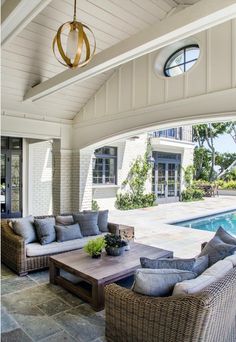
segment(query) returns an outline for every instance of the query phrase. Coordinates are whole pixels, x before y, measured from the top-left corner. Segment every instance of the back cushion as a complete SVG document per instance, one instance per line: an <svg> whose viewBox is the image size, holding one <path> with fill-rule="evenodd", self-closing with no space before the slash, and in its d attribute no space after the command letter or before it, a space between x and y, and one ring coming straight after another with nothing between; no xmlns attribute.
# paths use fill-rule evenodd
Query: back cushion
<svg viewBox="0 0 236 342"><path fill-rule="evenodd" d="M83 237L81 233L79 224L77 223L69 226L61 226L56 225L55 228L56 232L57 242L61 242L71 240L78 239Z"/></svg>
<svg viewBox="0 0 236 342"><path fill-rule="evenodd" d="M143 268L160 269L174 269L185 270L193 272L197 274L198 275L202 273L208 266L208 257L207 255L195 259L195 258L188 259L174 258L164 258L150 259L145 257L141 257L140 260L141 265Z"/></svg>
<svg viewBox="0 0 236 342"><path fill-rule="evenodd" d="M110 211L106 210L93 211L91 210L84 210L83 213L98 213L98 222L97 222L99 230L102 232L109 232L108 227L108 212Z"/></svg>
<svg viewBox="0 0 236 342"><path fill-rule="evenodd" d="M171 294L176 283L182 281L186 279L193 279L196 275L192 272L182 270L172 269L138 269L135 274L135 280L133 286L133 291L142 294L149 296L167 296Z"/></svg>
<svg viewBox="0 0 236 342"><path fill-rule="evenodd" d="M209 257L209 267L218 261L223 259L228 256L233 254L236 249L236 245L225 243L222 239L221 241L220 237L215 235L206 245L201 252L199 256L208 255Z"/></svg>
<svg viewBox="0 0 236 342"><path fill-rule="evenodd" d="M63 226L72 225L74 222L73 215L59 215L57 216L56 217L56 224L59 225L65 225Z"/></svg>
<svg viewBox="0 0 236 342"><path fill-rule="evenodd" d="M73 214L74 222L78 223L80 227L82 235L84 236L88 236L97 235L101 234L98 227L98 213L96 212L88 212L90 213L85 213Z"/></svg>
<svg viewBox="0 0 236 342"><path fill-rule="evenodd" d="M196 278L191 280L187 280L182 282L178 282L175 286L173 291L173 295L180 295L193 294L199 292L217 280L221 278L233 268L232 263L230 260L221 260L216 263L210 267L199 276Z"/></svg>
<svg viewBox="0 0 236 342"><path fill-rule="evenodd" d="M53 217L47 217L49 218L39 219L35 219L34 222L36 229L37 235L40 243L43 245L50 243L56 240L56 234L54 226L55 226L55 218Z"/></svg>
<svg viewBox="0 0 236 342"><path fill-rule="evenodd" d="M221 227L219 227L215 235L216 236L217 236L225 243L229 244L234 245L236 246L236 238L231 235Z"/></svg>
<svg viewBox="0 0 236 342"><path fill-rule="evenodd" d="M34 217L32 216L27 216L27 217L14 220L11 221L11 226L15 234L19 235L20 236L25 239L25 242L26 244L37 241L37 237L35 228L34 223Z"/></svg>

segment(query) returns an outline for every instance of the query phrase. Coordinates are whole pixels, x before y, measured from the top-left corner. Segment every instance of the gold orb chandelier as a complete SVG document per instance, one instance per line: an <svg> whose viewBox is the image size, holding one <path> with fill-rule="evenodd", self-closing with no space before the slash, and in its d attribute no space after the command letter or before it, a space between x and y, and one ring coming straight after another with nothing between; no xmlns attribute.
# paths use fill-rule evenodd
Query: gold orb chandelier
<svg viewBox="0 0 236 342"><path fill-rule="evenodd" d="M64 23L59 28L55 37L53 41L53 52L56 59L63 65L72 68L82 67L89 63L94 55L96 48L96 44L95 37L91 29L87 26L76 20L76 0L74 0L74 12L73 21ZM66 51L63 47L62 40L62 35L66 34L68 30L67 34ZM93 47L91 50L91 43L91 39L93 42ZM88 38L88 34L90 35L90 39Z"/></svg>

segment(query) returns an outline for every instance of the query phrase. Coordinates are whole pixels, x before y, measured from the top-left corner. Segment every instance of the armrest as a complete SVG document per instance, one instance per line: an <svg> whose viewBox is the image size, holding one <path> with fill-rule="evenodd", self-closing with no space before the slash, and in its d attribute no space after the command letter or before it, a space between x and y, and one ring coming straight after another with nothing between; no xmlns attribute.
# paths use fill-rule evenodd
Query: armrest
<svg viewBox="0 0 236 342"><path fill-rule="evenodd" d="M121 235L122 238L128 238L128 240L132 240L134 237L134 227L126 225L113 223L108 223L108 229L110 233L117 235Z"/></svg>
<svg viewBox="0 0 236 342"><path fill-rule="evenodd" d="M182 341L189 342L198 340L206 315L204 312L204 300L199 296L188 295L184 296L166 297L151 297L140 295L128 289L123 288L115 284L112 284L105 287L106 326L106 336L108 341L117 342L122 341L122 336L129 336L130 341Z"/></svg>
<svg viewBox="0 0 236 342"><path fill-rule="evenodd" d="M21 237L15 234L9 226L7 221L5 220L4 219L1 223L1 251L2 261L8 266L14 270L18 273L22 273L24 271L25 265L26 253L25 244L25 240Z"/></svg>

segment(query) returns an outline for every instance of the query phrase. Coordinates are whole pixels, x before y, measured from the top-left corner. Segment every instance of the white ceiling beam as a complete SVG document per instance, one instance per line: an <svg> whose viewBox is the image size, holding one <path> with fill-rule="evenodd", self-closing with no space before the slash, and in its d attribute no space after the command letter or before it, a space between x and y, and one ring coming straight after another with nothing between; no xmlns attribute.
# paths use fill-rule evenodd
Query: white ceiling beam
<svg viewBox="0 0 236 342"><path fill-rule="evenodd" d="M61 89L75 83L82 81L118 66L127 62L177 41L236 17L236 0L202 0L194 5L157 23L117 44L95 55L92 61L86 67L75 69L68 69L50 79L31 88L25 95L24 100L28 100L35 101L60 90Z"/></svg>
<svg viewBox="0 0 236 342"><path fill-rule="evenodd" d="M32 21L35 16L39 13L49 4L51 0L12 0L4 2L1 8L1 46L4 47L18 34L22 31L25 26Z"/></svg>

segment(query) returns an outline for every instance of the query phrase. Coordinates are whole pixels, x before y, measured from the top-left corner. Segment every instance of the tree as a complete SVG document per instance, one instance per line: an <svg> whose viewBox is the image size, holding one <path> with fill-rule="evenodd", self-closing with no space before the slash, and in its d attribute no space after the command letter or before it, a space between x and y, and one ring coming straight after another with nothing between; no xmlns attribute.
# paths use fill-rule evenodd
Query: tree
<svg viewBox="0 0 236 342"><path fill-rule="evenodd" d="M194 156L195 178L196 180L201 179L208 180L209 178L210 168L211 156L211 152L207 149L204 147L200 147L196 146L194 150Z"/></svg>
<svg viewBox="0 0 236 342"><path fill-rule="evenodd" d="M222 153L224 154L217 153L216 156L216 165L220 166L220 172L222 172L228 168L236 159L236 153Z"/></svg>
<svg viewBox="0 0 236 342"><path fill-rule="evenodd" d="M203 148L205 143L207 145L211 153L211 161L210 165L209 178L208 180L211 181L214 179L215 173L214 169L215 167L215 163L216 153L214 143L214 139L223 134L227 132L231 123L227 122L225 123L214 123L204 124L198 125L193 127L193 140L197 142L199 146L199 147Z"/></svg>
<svg viewBox="0 0 236 342"><path fill-rule="evenodd" d="M233 122L228 123L227 132L229 134L230 134L235 144L236 144L236 123L235 121Z"/></svg>

